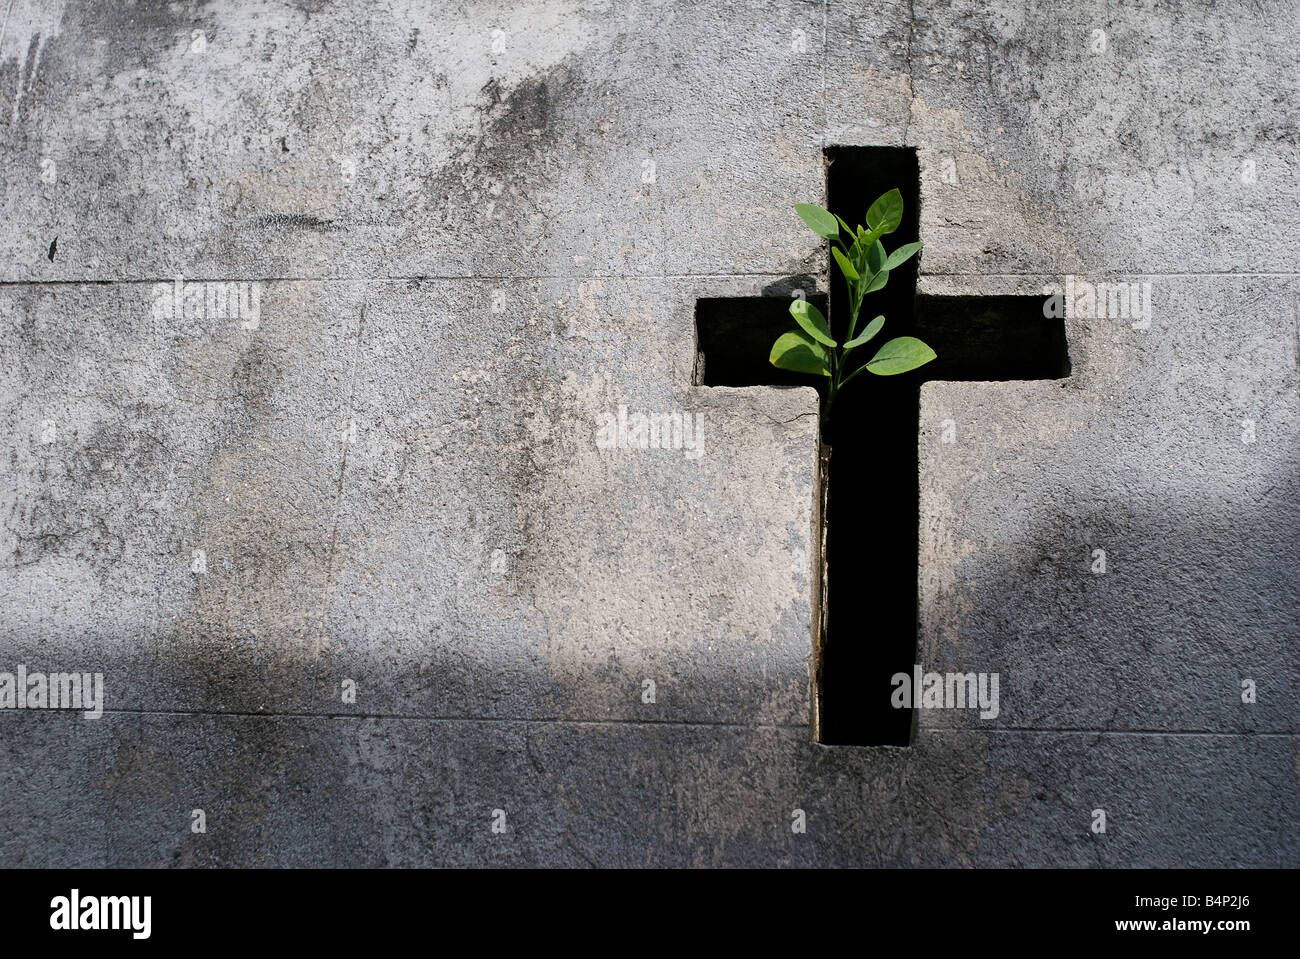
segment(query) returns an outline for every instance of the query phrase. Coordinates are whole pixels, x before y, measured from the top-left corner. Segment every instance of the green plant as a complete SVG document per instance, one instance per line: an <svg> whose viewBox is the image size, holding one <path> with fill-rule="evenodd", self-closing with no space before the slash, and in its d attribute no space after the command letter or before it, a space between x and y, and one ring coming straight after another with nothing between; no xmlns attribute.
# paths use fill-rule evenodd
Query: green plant
<svg viewBox="0 0 1300 959"><path fill-rule="evenodd" d="M796 204L794 209L809 228L832 243L831 252L847 284L850 310L848 333L842 345L832 338L827 320L814 304L800 298L791 304L790 311L799 328L779 336L772 349L769 361L778 368L829 377L829 384L822 405L823 426L828 422L837 393L864 369L876 375L892 375L913 370L936 358L935 352L921 340L905 335L885 342L870 360L847 373L850 353L874 338L885 324L885 316L877 315L859 335L857 328L863 297L886 286L890 271L899 267L922 248L921 242L906 244L887 254L880 237L893 233L902 222L903 196L896 188L877 199L867 211L867 225L853 229L838 216L813 204ZM848 234L852 245L844 244L841 231Z"/></svg>

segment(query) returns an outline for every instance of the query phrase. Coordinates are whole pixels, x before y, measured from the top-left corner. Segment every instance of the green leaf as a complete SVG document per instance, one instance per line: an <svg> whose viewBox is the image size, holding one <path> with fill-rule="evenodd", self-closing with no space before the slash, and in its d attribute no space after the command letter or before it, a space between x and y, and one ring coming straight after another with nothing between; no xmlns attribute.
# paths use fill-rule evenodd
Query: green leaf
<svg viewBox="0 0 1300 959"><path fill-rule="evenodd" d="M848 233L850 237L854 237L855 233L852 227L851 227L840 217L836 214L836 219L844 231Z"/></svg>
<svg viewBox="0 0 1300 959"><path fill-rule="evenodd" d="M866 269L866 252L871 242L866 231L862 226L858 226L852 248L848 251L850 261L854 264L855 268L860 275L865 275Z"/></svg>
<svg viewBox="0 0 1300 959"><path fill-rule="evenodd" d="M903 211L903 200L899 189L894 189L883 195L872 204L867 213L867 223L874 230L879 230L881 235L894 232L901 223Z"/></svg>
<svg viewBox="0 0 1300 959"><path fill-rule="evenodd" d="M874 292L882 288L886 285L890 274L888 270L882 270L873 276L863 291L863 294Z"/></svg>
<svg viewBox="0 0 1300 959"><path fill-rule="evenodd" d="M838 248L832 247L832 254L846 277L855 282L860 279L860 275L858 271L840 251Z"/></svg>
<svg viewBox="0 0 1300 959"><path fill-rule="evenodd" d="M796 212L807 226L814 232L827 239L836 239L839 235L839 227L838 218L825 209L815 205L801 203L794 206Z"/></svg>
<svg viewBox="0 0 1300 959"><path fill-rule="evenodd" d="M917 242L904 245L898 248L889 255L885 263L886 269L893 270L900 266L921 249L923 243Z"/></svg>
<svg viewBox="0 0 1300 959"><path fill-rule="evenodd" d="M856 347L864 344L870 341L880 330L883 326L886 318L882 315L878 315L871 321L863 332L843 345L846 352Z"/></svg>
<svg viewBox="0 0 1300 959"><path fill-rule="evenodd" d="M776 367L796 372L830 376L827 354L822 346L803 332L797 330L788 332L779 337L771 350L770 361Z"/></svg>
<svg viewBox="0 0 1300 959"><path fill-rule="evenodd" d="M889 269L887 262L887 255L883 245L878 239L869 247L867 261L867 265L872 275L878 274Z"/></svg>
<svg viewBox="0 0 1300 959"><path fill-rule="evenodd" d="M816 306L805 300L794 300L790 306L790 313L802 329L818 342L830 347L837 347L837 342L831 338L828 324L824 316Z"/></svg>
<svg viewBox="0 0 1300 959"><path fill-rule="evenodd" d="M916 337L904 336L887 341L865 367L875 375L892 375L906 372L915 369L936 358L935 352L927 345Z"/></svg>

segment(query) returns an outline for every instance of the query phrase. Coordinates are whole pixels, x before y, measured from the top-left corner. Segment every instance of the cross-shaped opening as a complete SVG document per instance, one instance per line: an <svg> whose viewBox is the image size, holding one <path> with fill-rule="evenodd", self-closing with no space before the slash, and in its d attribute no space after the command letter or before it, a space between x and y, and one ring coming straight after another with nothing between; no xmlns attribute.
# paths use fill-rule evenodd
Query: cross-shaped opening
<svg viewBox="0 0 1300 959"><path fill-rule="evenodd" d="M919 389L926 380L997 381L1064 378L1071 372L1063 320L1045 318L1043 296L917 296L918 257L892 273L885 289L868 295L863 314L887 317L880 341L903 335L917 335L935 350L939 358L911 373L881 377L863 374L838 395L832 421L821 438L832 450L822 482L828 487L824 565L827 581L815 654L814 691L819 742L840 745L910 745L914 726L912 711L891 706L892 675L909 673L917 661L918 483ZM698 299L696 310L699 386L810 385L825 393L824 379L776 369L768 361L773 341L794 325L788 314L789 296L808 278L794 278L766 289L764 297ZM904 221L891 239L891 247L919 240L919 163L914 148L832 147L827 149L827 208L852 225L865 222L866 209L875 198L895 187L905 196ZM849 321L845 281L836 271L830 288L832 334L841 339ZM826 297L808 296L824 309Z"/></svg>

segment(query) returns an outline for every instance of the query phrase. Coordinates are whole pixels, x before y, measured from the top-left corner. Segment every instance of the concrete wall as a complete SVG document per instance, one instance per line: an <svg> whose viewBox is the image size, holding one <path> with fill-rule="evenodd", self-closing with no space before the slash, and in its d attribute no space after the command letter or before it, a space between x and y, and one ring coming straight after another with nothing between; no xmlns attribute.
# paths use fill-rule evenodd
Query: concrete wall
<svg viewBox="0 0 1300 959"><path fill-rule="evenodd" d="M0 852L9 865L1295 865L1300 862L1297 641L1300 637L1300 269L1295 6L970 2L472 3L105 3L14 0L0 36L4 202L0 214L0 409L9 427L0 464L0 669L103 672L105 714L0 709ZM1073 376L1060 382L927 384L921 400L921 659L926 669L998 672L1000 715L924 711L912 749L820 747L811 741L809 671L816 588L817 419L813 391L693 387L695 298L755 295L793 275L828 280L822 250L789 207L823 197L823 146L915 145L923 164L921 290L949 294L1033 293L1065 280L1151 283L1151 322L1075 316L1067 321ZM618 410L703 416L703 452L599 448L598 417ZM245 284L246 313L165 309L173 279Z"/></svg>

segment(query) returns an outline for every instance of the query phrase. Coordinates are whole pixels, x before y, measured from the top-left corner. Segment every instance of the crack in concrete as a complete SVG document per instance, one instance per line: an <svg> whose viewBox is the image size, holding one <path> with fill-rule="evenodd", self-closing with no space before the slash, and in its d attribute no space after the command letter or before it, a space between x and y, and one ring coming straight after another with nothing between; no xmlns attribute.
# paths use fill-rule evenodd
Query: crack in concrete
<svg viewBox="0 0 1300 959"><path fill-rule="evenodd" d="M765 416L773 423L779 425L788 425L800 419L812 416L818 416L818 411L811 411L798 414L787 420L780 420L763 411Z"/></svg>
<svg viewBox="0 0 1300 959"><path fill-rule="evenodd" d="M329 602L334 592L334 569L341 502L349 450L355 439L351 434L351 424L355 416L355 390L361 341L364 330L366 309L364 303L361 308L357 334L352 357L348 396L349 431L344 440L333 509L331 532L325 574L325 581L318 613L320 620L316 653L322 649L326 641L326 623Z"/></svg>
<svg viewBox="0 0 1300 959"><path fill-rule="evenodd" d="M917 97L915 87L912 48L914 38L916 21L915 0L908 0L908 30L905 45L905 51L904 55L907 68L909 98L908 111L904 123L902 142L905 146L910 144L909 136Z"/></svg>

